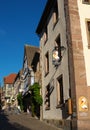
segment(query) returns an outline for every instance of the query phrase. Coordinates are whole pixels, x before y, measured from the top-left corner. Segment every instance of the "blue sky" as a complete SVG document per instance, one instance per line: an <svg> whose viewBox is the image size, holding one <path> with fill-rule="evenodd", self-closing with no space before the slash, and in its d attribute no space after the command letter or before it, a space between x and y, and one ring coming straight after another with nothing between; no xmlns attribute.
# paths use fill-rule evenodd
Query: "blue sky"
<svg viewBox="0 0 90 130"><path fill-rule="evenodd" d="M35 32L41 17L43 11L45 7L47 0L0 0L0 81L1 85L3 82L3 77L8 75L11 73L18 73L18 71L22 68L24 51L24 45L27 44L35 46L39 46L39 38Z"/></svg>

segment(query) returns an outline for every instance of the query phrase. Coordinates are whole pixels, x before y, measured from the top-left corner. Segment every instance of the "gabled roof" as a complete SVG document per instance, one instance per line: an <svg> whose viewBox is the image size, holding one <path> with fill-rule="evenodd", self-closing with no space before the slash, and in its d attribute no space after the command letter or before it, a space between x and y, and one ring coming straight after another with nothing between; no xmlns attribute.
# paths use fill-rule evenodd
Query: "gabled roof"
<svg viewBox="0 0 90 130"><path fill-rule="evenodd" d="M4 78L4 83L7 84L13 84L15 79L17 75L18 74L13 73L5 77Z"/></svg>
<svg viewBox="0 0 90 130"><path fill-rule="evenodd" d="M17 74L15 78L14 83L18 80L16 79L20 79L22 74L23 74L23 69L21 69Z"/></svg>
<svg viewBox="0 0 90 130"><path fill-rule="evenodd" d="M25 51L24 49L25 53L24 51L24 57L26 55L27 59L27 63L30 67L31 66L33 58L34 58L35 53L39 52L39 48L34 46L26 45L25 46Z"/></svg>

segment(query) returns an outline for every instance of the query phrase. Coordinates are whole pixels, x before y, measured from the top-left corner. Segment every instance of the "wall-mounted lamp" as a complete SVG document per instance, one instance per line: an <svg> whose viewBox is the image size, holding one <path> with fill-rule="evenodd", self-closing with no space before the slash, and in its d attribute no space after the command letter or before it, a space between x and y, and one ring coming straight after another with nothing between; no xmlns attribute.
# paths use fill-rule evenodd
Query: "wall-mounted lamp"
<svg viewBox="0 0 90 130"><path fill-rule="evenodd" d="M52 63L56 66L58 66L59 65L61 61L63 56L62 52L65 53L63 52L67 49L63 46L59 46L61 47L56 46L55 47L52 52Z"/></svg>

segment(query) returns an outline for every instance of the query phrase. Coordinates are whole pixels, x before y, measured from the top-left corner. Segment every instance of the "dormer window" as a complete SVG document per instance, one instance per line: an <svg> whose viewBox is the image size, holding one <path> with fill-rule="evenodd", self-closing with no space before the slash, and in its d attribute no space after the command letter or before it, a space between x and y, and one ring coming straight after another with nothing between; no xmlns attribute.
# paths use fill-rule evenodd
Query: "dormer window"
<svg viewBox="0 0 90 130"><path fill-rule="evenodd" d="M83 0L83 3L86 4L90 4L90 0Z"/></svg>

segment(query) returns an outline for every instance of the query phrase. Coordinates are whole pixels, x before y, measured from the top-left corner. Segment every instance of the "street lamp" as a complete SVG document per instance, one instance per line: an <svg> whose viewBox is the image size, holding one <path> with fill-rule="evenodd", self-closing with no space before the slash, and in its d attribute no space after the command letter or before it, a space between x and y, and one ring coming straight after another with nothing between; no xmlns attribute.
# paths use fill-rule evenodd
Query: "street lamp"
<svg viewBox="0 0 90 130"><path fill-rule="evenodd" d="M63 55L62 53L64 53L66 49L64 46L59 46L61 47L56 46L55 47L52 52L52 63L56 66L58 66L60 63L62 59Z"/></svg>

